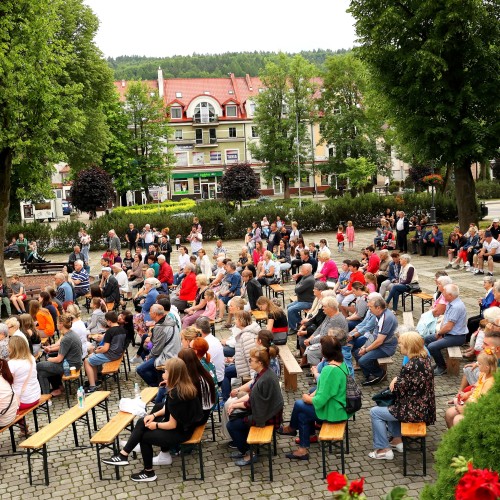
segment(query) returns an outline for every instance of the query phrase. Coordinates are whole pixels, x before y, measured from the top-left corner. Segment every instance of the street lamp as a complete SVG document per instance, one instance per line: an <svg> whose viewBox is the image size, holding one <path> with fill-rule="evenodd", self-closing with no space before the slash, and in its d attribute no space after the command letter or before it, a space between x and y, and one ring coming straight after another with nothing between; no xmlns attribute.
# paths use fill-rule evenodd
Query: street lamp
<svg viewBox="0 0 500 500"><path fill-rule="evenodd" d="M436 218L435 197L435 189L434 182L431 187L431 198L430 219L430 223L432 224L436 224ZM433 174L434 174L434 170L435 162L434 160L431 165L432 173Z"/></svg>
<svg viewBox="0 0 500 500"><path fill-rule="evenodd" d="M297 163L298 177L298 181L299 185L298 186L299 204L299 208L302 208L301 193L301 178L300 159L300 155L299 134L299 128L298 113L296 108L296 134L297 156Z"/></svg>

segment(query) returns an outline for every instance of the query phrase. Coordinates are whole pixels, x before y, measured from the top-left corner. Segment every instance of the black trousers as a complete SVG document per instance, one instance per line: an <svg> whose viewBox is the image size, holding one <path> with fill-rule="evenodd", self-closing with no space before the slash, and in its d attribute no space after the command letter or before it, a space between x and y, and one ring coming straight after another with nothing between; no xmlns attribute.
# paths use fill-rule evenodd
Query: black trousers
<svg viewBox="0 0 500 500"><path fill-rule="evenodd" d="M407 242L407 233L404 231L397 231L397 246L399 250L405 253L408 251Z"/></svg>

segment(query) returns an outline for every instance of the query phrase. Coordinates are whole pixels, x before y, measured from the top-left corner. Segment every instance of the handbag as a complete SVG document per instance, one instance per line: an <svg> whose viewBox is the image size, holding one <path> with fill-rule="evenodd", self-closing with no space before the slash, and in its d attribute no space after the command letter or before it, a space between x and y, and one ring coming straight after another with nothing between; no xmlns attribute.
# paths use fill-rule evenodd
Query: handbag
<svg viewBox="0 0 500 500"><path fill-rule="evenodd" d="M247 409L239 408L237 408L233 410L229 416L229 420L231 421L239 419L242 419L251 415L251 412Z"/></svg>
<svg viewBox="0 0 500 500"><path fill-rule="evenodd" d="M378 406L382 407L386 407L390 406L394 404L394 395L388 386L387 388L376 394L372 396L372 399L377 405Z"/></svg>
<svg viewBox="0 0 500 500"><path fill-rule="evenodd" d="M417 293L421 292L421 288L419 283L410 283L406 285L407 287L407 292L410 293Z"/></svg>

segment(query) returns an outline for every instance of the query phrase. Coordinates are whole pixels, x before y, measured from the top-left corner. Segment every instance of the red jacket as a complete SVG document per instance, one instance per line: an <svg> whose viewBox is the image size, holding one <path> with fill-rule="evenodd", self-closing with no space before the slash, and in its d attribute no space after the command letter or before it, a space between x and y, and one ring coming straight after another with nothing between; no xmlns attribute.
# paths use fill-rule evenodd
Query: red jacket
<svg viewBox="0 0 500 500"><path fill-rule="evenodd" d="M357 281L363 283L361 284L365 284L366 282L364 275L362 271L357 271L351 274L349 282L347 288L348 290L352 290L352 284Z"/></svg>
<svg viewBox="0 0 500 500"><path fill-rule="evenodd" d="M374 253L369 257L368 262L368 264L365 272L369 272L375 274L378 272L380 265L380 257L375 253Z"/></svg>
<svg viewBox="0 0 500 500"><path fill-rule="evenodd" d="M179 300L191 301L195 300L196 295L198 287L196 280L196 273L192 272L187 274L182 281L180 288L179 295Z"/></svg>
<svg viewBox="0 0 500 500"><path fill-rule="evenodd" d="M172 268L168 263L164 262L160 266L158 277L157 279L162 283L167 283L168 285L172 285L174 280Z"/></svg>

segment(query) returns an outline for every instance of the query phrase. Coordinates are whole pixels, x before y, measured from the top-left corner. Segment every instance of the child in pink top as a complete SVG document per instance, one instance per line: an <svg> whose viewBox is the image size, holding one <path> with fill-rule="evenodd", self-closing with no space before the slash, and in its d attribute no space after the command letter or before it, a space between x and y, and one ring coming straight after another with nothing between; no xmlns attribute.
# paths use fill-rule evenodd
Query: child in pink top
<svg viewBox="0 0 500 500"><path fill-rule="evenodd" d="M216 316L217 309L217 305L215 299L215 295L213 291L208 289L205 293L206 305L204 310L201 316L207 317L211 320L215 320Z"/></svg>
<svg viewBox="0 0 500 500"><path fill-rule="evenodd" d="M377 291L377 280L376 276L372 273L370 272L366 272L365 274L366 286L368 289L370 294Z"/></svg>
<svg viewBox="0 0 500 500"><path fill-rule="evenodd" d="M346 229L346 235L348 242L348 247L349 249L353 249L353 245L355 238L355 233L352 221L348 221Z"/></svg>

